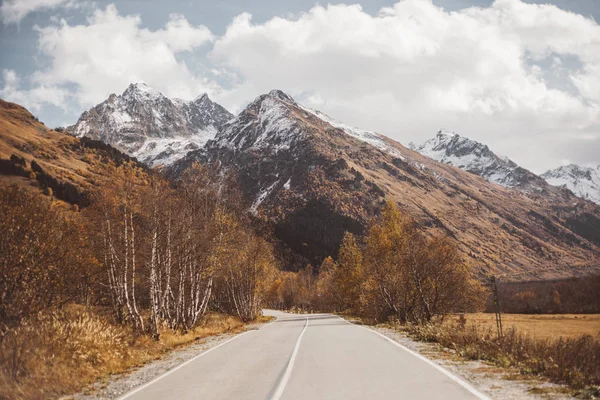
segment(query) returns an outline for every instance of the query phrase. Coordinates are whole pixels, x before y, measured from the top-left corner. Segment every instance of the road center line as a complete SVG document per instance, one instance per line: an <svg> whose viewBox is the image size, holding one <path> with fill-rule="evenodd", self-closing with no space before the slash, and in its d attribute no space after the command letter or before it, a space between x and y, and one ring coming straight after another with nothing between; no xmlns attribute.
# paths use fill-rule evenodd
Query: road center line
<svg viewBox="0 0 600 400"><path fill-rule="evenodd" d="M275 392L271 398L271 400L279 400L281 397L290 378L297 354L300 346L301 340L308 326L309 322L308 316L306 320L304 327L297 340L295 347L288 363L286 369L282 378Z"/></svg>

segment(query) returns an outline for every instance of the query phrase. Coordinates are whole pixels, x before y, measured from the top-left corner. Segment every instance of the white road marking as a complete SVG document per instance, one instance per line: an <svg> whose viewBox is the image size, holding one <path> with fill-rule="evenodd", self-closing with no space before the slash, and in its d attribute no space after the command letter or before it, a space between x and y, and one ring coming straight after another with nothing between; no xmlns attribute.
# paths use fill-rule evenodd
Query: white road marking
<svg viewBox="0 0 600 400"><path fill-rule="evenodd" d="M141 386L138 387L118 398L117 400L123 400L130 397L135 394L158 381L183 367L188 364L218 348L244 335L264 328L272 324L278 320L277 316L274 321L270 322L256 330L250 330L237 335L226 341L201 353L198 355L179 365Z"/></svg>
<svg viewBox="0 0 600 400"><path fill-rule="evenodd" d="M279 400L281 397L290 378L291 374L300 345L303 336L308 326L309 322L308 316L307 315L305 325L297 340L296 344L285 371L283 376L275 392L271 398L271 400Z"/></svg>
<svg viewBox="0 0 600 400"><path fill-rule="evenodd" d="M453 374L438 364L418 353L412 350L392 339L386 336L381 333L374 330L361 325L355 324L343 318L338 316L340 318L349 324L365 329L382 337L391 343L430 365L457 383L481 400L491 400L488 396L482 393L475 388L470 384L462 379Z"/></svg>

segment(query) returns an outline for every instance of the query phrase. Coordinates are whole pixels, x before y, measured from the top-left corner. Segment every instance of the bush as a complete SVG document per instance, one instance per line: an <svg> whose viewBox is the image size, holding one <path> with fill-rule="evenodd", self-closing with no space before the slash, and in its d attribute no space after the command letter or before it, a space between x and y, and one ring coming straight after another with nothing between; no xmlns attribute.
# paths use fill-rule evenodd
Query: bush
<svg viewBox="0 0 600 400"><path fill-rule="evenodd" d="M91 265L88 244L81 225L52 209L48 202L36 195L15 186L0 186L0 248L0 334L0 342L4 331L19 324L20 320L74 296L79 284L92 272L87 266Z"/></svg>
<svg viewBox="0 0 600 400"><path fill-rule="evenodd" d="M15 165L19 165L24 167L26 166L26 162L24 158L14 154L12 154L10 158L10 159Z"/></svg>

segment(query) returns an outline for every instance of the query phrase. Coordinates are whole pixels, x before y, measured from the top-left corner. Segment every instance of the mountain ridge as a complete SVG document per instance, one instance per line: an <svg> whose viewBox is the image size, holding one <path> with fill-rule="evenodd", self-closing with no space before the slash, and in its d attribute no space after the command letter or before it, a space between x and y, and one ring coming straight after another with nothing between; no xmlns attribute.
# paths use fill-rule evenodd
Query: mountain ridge
<svg viewBox="0 0 600 400"><path fill-rule="evenodd" d="M491 274L517 281L547 279L586 275L600 270L600 208L576 197L567 189L551 186L538 177L534 182L539 189L520 190L502 187L479 176L422 155L383 135L351 127L298 103L290 96L279 90L273 90L256 98L236 116L224 122L204 146L192 147L177 155L165 167L173 178L197 161L223 173L232 172L238 176L246 208L266 231L272 231L277 241L281 260L287 269L296 270L308 264L319 265L326 256L335 256L345 232L363 235L386 201L391 200L415 220L428 235L445 234L457 242L463 261L476 265L479 278ZM103 138L125 143L131 131L106 131ZM178 133L168 129L153 135L169 140ZM141 93L153 102L164 100L155 93ZM210 99L200 94L193 102L200 103ZM140 147L129 147L129 155L135 155ZM146 165L160 165L145 158ZM140 112L144 117L146 111L141 104ZM179 102L167 99L167 105ZM147 143L144 135L140 146Z"/></svg>
<svg viewBox="0 0 600 400"><path fill-rule="evenodd" d="M505 187L517 189L526 192L545 191L545 184L567 188L579 197L600 204L600 165L597 169L578 166L574 164L557 168L538 175L520 166L509 158L491 150L487 145L465 137L446 131L440 130L435 137L426 141L420 145L410 144L410 148L430 158L462 169L482 177L489 181Z"/></svg>
<svg viewBox="0 0 600 400"><path fill-rule="evenodd" d="M533 173L523 168L507 157L494 152L486 145L451 132L440 130L435 137L426 141L422 145L409 144L410 148L428 157L440 162L446 163L483 177L489 181L510 188L518 188L522 190L539 190L543 180Z"/></svg>
<svg viewBox="0 0 600 400"><path fill-rule="evenodd" d="M189 151L200 148L213 137L225 122L234 116L225 109L211 100L206 93L189 102L179 99L170 99L144 83L133 83L120 95L111 94L108 99L83 113L75 124L67 128L67 132L78 137L84 136L103 141L125 152L151 166L168 165L182 157Z"/></svg>

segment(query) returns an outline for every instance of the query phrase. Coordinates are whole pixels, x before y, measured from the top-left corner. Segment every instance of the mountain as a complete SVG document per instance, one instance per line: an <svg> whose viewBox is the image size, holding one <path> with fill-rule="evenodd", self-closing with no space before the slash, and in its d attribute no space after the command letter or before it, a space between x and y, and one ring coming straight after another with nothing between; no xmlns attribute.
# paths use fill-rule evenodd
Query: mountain
<svg viewBox="0 0 600 400"><path fill-rule="evenodd" d="M549 185L534 175L518 182L513 167L502 180L513 185L526 184L529 179L540 188L536 190L519 191L493 184L478 176L419 154L382 135L346 126L317 111L304 107L282 92L276 90L260 96L233 119L225 123L214 139L208 141L204 148L194 151L172 165L171 172L180 173L196 161L238 174L243 194L252 213L273 227L273 232L283 245L283 255L289 268L319 263L327 255L335 256L345 230L359 235L365 232L371 218L377 215L386 199L392 199L430 234L443 233L455 239L465 260L475 265L480 275L495 274L511 280L536 280L589 274L600 270L600 207L575 197L570 191ZM503 165L512 165L502 158Z"/></svg>
<svg viewBox="0 0 600 400"><path fill-rule="evenodd" d="M541 190L545 186L544 182L540 177L521 167L507 157L494 152L486 145L454 133L439 131L436 136L420 145L409 144L410 148L430 158L459 168L480 176L491 182L510 188L518 188L522 190Z"/></svg>
<svg viewBox="0 0 600 400"><path fill-rule="evenodd" d="M410 144L410 148L430 158L459 168L480 176L491 182L510 188L514 188L526 192L546 193L551 196L556 192L548 188L547 183L553 186L564 187L570 190L579 197L600 204L600 165L596 168L583 167L572 164L548 171L539 176L519 166L507 157L494 152L486 145L454 133L439 131L436 136L420 145Z"/></svg>
<svg viewBox="0 0 600 400"><path fill-rule="evenodd" d="M162 164L169 165L192 150L198 149L214 136L224 123L234 116L225 109L214 102L205 94L189 102L178 99L170 99L143 83L133 83L120 95L113 94L105 101L83 113L75 125L67 128L68 132L78 137L84 136L107 143L151 166Z"/></svg>
<svg viewBox="0 0 600 400"><path fill-rule="evenodd" d="M584 167L573 164L559 167L553 170L550 170L541 175L549 184L556 186L564 186L580 197L591 201L600 204L600 164L596 168L588 167Z"/></svg>

